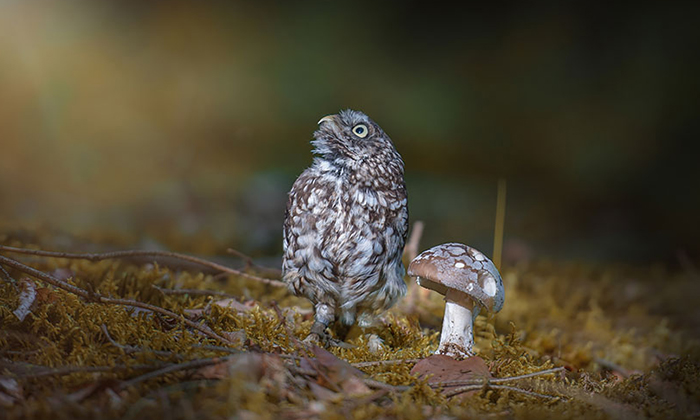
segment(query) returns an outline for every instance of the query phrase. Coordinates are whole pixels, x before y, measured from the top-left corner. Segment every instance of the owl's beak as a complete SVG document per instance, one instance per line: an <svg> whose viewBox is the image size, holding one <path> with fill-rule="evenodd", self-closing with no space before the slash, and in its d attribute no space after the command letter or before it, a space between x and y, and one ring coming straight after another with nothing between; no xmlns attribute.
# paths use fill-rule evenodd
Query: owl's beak
<svg viewBox="0 0 700 420"><path fill-rule="evenodd" d="M317 124L320 125L324 122L334 122L336 115L329 115L322 117L318 122Z"/></svg>

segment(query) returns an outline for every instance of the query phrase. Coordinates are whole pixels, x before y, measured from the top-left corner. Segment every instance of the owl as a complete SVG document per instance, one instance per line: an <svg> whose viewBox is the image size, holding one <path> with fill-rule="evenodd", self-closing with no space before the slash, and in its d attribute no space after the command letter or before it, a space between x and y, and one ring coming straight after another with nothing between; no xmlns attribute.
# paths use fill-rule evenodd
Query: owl
<svg viewBox="0 0 700 420"><path fill-rule="evenodd" d="M312 141L315 157L311 166L298 177L289 193L283 229L283 279L294 294L308 298L314 304L314 323L307 340L314 341L325 337L325 329L336 321L337 330L344 331L356 323L362 327L370 326L375 315L388 309L405 294L407 288L403 278L405 272L401 258L408 230L407 192L404 180L404 163L390 139L378 125L360 111L345 110L322 118Z"/></svg>

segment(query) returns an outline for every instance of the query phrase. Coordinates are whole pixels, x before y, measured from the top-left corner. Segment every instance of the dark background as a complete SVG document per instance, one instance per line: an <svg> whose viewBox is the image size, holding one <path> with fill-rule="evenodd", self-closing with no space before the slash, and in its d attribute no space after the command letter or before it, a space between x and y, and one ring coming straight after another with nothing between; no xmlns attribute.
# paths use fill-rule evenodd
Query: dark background
<svg viewBox="0 0 700 420"><path fill-rule="evenodd" d="M210 243L213 253L230 246L258 255L279 255L285 195L295 178L311 162L310 138L319 117L348 107L364 111L388 132L406 162L411 218L427 222L422 248L449 241L460 241L492 253L497 180L504 177L509 185L505 232L507 262L531 258L675 263L678 255L700 256L698 118L700 59L695 2L634 3L628 8L569 3L547 8L500 4L453 8L443 5L413 7L405 3L294 2L220 3L196 2L4 2L0 3L0 224L6 230L42 226L82 236L103 232L129 236L138 246L154 242L183 251L203 251L194 244Z"/></svg>

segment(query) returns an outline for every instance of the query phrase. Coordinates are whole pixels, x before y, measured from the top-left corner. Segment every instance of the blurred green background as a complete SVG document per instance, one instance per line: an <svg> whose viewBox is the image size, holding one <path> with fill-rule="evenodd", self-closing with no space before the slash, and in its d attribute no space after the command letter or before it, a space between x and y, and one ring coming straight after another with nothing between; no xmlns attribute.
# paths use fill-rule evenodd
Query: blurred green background
<svg viewBox="0 0 700 420"><path fill-rule="evenodd" d="M700 47L694 3L636 3L629 8L563 2L552 8L499 4L472 7L400 3L298 2L42 2L4 1L0 3L0 220L5 229L43 226L78 235L99 231L130 235L138 241L155 241L184 252L206 237L218 247L232 246L256 255L281 254L281 226L287 190L312 159L309 141L320 117L347 107L364 111L388 132L405 160L411 218L427 223L421 248L448 241L466 242L491 254L497 181L503 176L508 182L505 258L509 262L532 258L632 261L674 261L679 251L696 258L700 249L698 148Z"/></svg>

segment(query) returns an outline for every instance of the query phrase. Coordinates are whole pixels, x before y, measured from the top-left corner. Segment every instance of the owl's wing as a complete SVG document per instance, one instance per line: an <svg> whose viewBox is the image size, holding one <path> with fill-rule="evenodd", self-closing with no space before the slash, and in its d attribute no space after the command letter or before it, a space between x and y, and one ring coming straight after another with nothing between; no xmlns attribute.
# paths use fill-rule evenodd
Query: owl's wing
<svg viewBox="0 0 700 420"><path fill-rule="evenodd" d="M294 247L300 235L308 235L314 230L315 220L327 204L325 200L324 186L319 182L318 177L310 173L309 168L298 177L289 193L285 214L285 221L283 226L284 246L285 251L290 246Z"/></svg>
<svg viewBox="0 0 700 420"><path fill-rule="evenodd" d="M333 187L308 168L295 182L289 194L283 231L283 238L284 254L283 269L285 281L292 282L296 279L302 279L320 281L328 281L332 276L333 267L330 262L322 257L320 250L326 225L334 221L333 215L329 213L330 199Z"/></svg>
<svg viewBox="0 0 700 420"><path fill-rule="evenodd" d="M391 189L381 190L382 200L372 200L373 204L365 209L375 221L367 225L368 233L363 240L355 244L356 259L353 264L348 267L352 269L345 284L347 300L343 303L343 307L350 308L364 300L369 295L379 296L369 300L369 310L384 309L392 305L397 298L405 293L405 284L403 280L404 270L403 264L401 259L407 236L408 226L408 216L406 192L405 186L402 182Z"/></svg>

